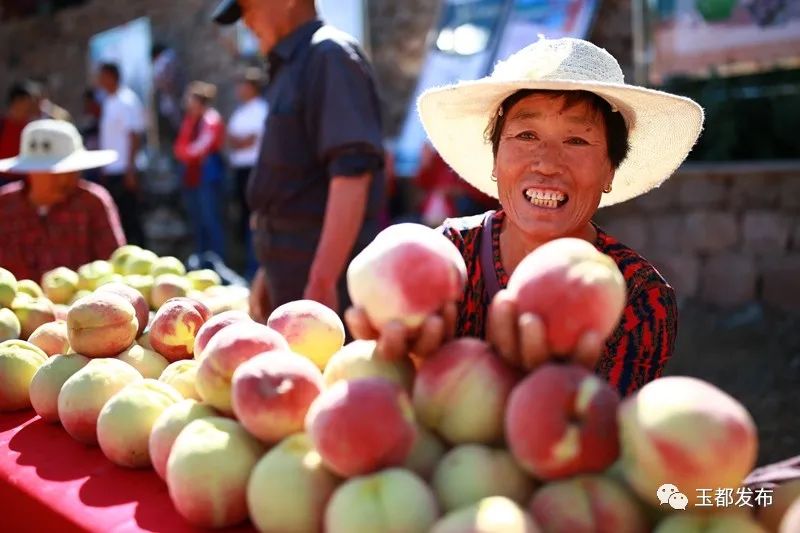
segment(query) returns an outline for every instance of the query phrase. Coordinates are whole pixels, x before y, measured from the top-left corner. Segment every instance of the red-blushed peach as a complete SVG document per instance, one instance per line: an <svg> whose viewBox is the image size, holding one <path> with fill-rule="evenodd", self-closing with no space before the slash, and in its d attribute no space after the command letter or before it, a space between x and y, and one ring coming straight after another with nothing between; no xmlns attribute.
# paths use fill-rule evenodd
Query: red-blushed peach
<svg viewBox="0 0 800 533"><path fill-rule="evenodd" d="M196 379L199 366L199 362L192 359L187 359L174 362L169 364L164 370L158 379L174 387L184 398L193 399L200 401L201 399L196 386Z"/></svg>
<svg viewBox="0 0 800 533"><path fill-rule="evenodd" d="M197 390L202 400L227 415L233 415L231 401L231 381L234 371L242 363L261 353L276 350L289 350L288 344L280 334L267 326L251 321L242 321L227 326L214 335L203 352L204 356L197 371L196 382Z"/></svg>
<svg viewBox="0 0 800 533"><path fill-rule="evenodd" d="M531 517L522 510L513 500L500 496L493 496L482 499L474 504L452 511L436 522L430 533L539 533L539 529Z"/></svg>
<svg viewBox="0 0 800 533"><path fill-rule="evenodd" d="M169 364L169 362L161 355L154 351L146 349L138 344L134 343L128 349L117 355L117 359L124 361L134 367L144 378L159 379Z"/></svg>
<svg viewBox="0 0 800 533"><path fill-rule="evenodd" d="M427 533L439 517L435 498L428 486L416 475L406 470L398 468L391 468L371 475L353 478L345 482L336 489L328 504L325 514L325 533L371 533L380 532Z"/></svg>
<svg viewBox="0 0 800 533"><path fill-rule="evenodd" d="M401 466L415 473L425 480L430 480L439 462L444 455L446 450L444 443L438 437L423 426L416 424L416 436L410 452Z"/></svg>
<svg viewBox="0 0 800 533"><path fill-rule="evenodd" d="M112 279L113 275L115 274L113 266L110 262L102 260L97 260L83 265L78 268L77 272L79 276L78 289L93 291L104 283Z"/></svg>
<svg viewBox="0 0 800 533"><path fill-rule="evenodd" d="M243 320L248 321L252 321L248 314L242 311L226 311L216 315L211 316L201 327L196 334L193 352L194 359L201 360L203 351L213 336L222 329L227 326Z"/></svg>
<svg viewBox="0 0 800 533"><path fill-rule="evenodd" d="M774 489L772 501L772 505L760 506L757 510L757 518L760 524L766 528L770 532L777 533L780 529L781 523L789 508L796 502L800 502L800 478L780 484Z"/></svg>
<svg viewBox="0 0 800 533"><path fill-rule="evenodd" d="M55 310L53 304L45 298L33 298L26 294L22 294L17 296L11 305L11 309L17 317L21 326L20 339L27 340L33 332L41 325L55 320Z"/></svg>
<svg viewBox="0 0 800 533"><path fill-rule="evenodd" d="M419 224L404 223L394 225L384 230L350 262L346 275L349 294L354 304L363 308L373 325L380 330L388 321L397 320L412 329L417 328L427 316L441 309L446 302L454 301L461 296L466 278L466 268L463 258L452 242L439 232Z"/></svg>
<svg viewBox="0 0 800 533"><path fill-rule="evenodd" d="M263 445L234 420L220 417L210 417L193 420L181 431L174 443L167 462L167 485L172 502L179 513L193 525L203 527L223 527L235 525L246 520L248 516L246 493L249 477L255 465L265 452Z"/></svg>
<svg viewBox="0 0 800 533"><path fill-rule="evenodd" d="M318 302L311 300L297 300L282 305L275 309L268 318L267 325L282 334L289 344L291 350L306 357L316 364L320 369L324 369L331 356L343 347L345 339L344 326L340 318L333 310Z"/></svg>
<svg viewBox="0 0 800 533"><path fill-rule="evenodd" d="M671 515L659 523L653 533L767 533L767 530L750 517L736 514L729 515L724 513L719 513L715 515L681 513ZM614 531L609 528L609 532Z"/></svg>
<svg viewBox="0 0 800 533"><path fill-rule="evenodd" d="M74 271L65 267L59 267L45 273L42 277L41 286L45 296L55 304L68 304L77 291L79 280L79 275Z"/></svg>
<svg viewBox="0 0 800 533"><path fill-rule="evenodd" d="M70 347L68 337L67 325L65 321L59 321L55 321L46 323L41 325L32 333L28 339L29 342L37 346L41 349L49 356L51 356L68 353Z"/></svg>
<svg viewBox="0 0 800 533"><path fill-rule="evenodd" d="M182 430L192 421L198 419L218 416L218 412L212 408L193 399L185 399L166 407L156 419L153 424L148 440L148 451L153 468L162 479L166 479L167 463L173 444Z"/></svg>
<svg viewBox="0 0 800 533"><path fill-rule="evenodd" d="M97 423L97 438L99 446L105 456L112 462L120 466L131 468L142 468L151 466L148 444L150 433L154 422L165 409L183 399L179 393L167 384L151 379L145 379L127 385L115 394L105 403L98 416Z"/></svg>
<svg viewBox="0 0 800 533"><path fill-rule="evenodd" d="M57 304L53 304L54 313L54 317L55 321L61 321L66 322L67 315L69 310L69 305Z"/></svg>
<svg viewBox="0 0 800 533"><path fill-rule="evenodd" d="M515 462L512 456L506 450L490 448L482 445L469 444L457 446L445 454L436 468L432 480L432 486L440 504L446 512L474 504L484 498L491 496L503 496L509 498L522 505L526 504L534 489L534 483Z"/></svg>
<svg viewBox="0 0 800 533"><path fill-rule="evenodd" d="M731 396L711 384L695 378L679 376L669 376L652 381L622 403L618 415L622 453L622 466L627 481L644 501L653 502L658 489L664 483L675 484L685 495L696 495L699 488L737 487L755 465L758 443L756 427L752 418L744 406Z"/></svg>
<svg viewBox="0 0 800 533"><path fill-rule="evenodd" d="M33 377L37 371L46 360L47 356L41 349L30 343L20 340L8 340L0 343L0 412L26 409L31 406L29 391L29 387Z"/></svg>
<svg viewBox="0 0 800 533"><path fill-rule="evenodd" d="M507 407L505 425L507 442L512 453L522 467L539 479L552 480L583 473L599 472L609 467L619 457L619 442L616 415L620 400L618 394L602 379L581 366L547 363L526 377L512 392Z"/></svg>
<svg viewBox="0 0 800 533"><path fill-rule="evenodd" d="M192 358L196 334L210 316L210 312L199 302L188 298L178 297L164 303L154 317L149 332L149 341L154 350L171 362Z"/></svg>
<svg viewBox="0 0 800 533"><path fill-rule="evenodd" d="M323 376L326 386L330 386L341 380L351 380L366 377L383 377L398 384L410 393L412 389L414 374L413 364L406 358L395 360L384 359L377 350L377 342L367 340L356 340L343 347L331 357L324 369Z"/></svg>
<svg viewBox="0 0 800 533"><path fill-rule="evenodd" d="M77 301L71 306L67 316L67 323L69 344L76 352L89 357L113 357L128 348L135 340L138 324L134 307L124 298L114 293L97 291Z"/></svg>
<svg viewBox="0 0 800 533"><path fill-rule="evenodd" d="M551 482L545 485L536 492L530 502L529 509L535 521L543 532L600 533L645 533L650 531L648 521L634 496L618 483L606 477L595 475L580 475L572 478Z"/></svg>
<svg viewBox="0 0 800 533"><path fill-rule="evenodd" d="M18 283L16 277L7 269L0 267L0 308L6 307L4 308L10 307L17 294L17 289Z"/></svg>
<svg viewBox="0 0 800 533"><path fill-rule="evenodd" d="M139 372L127 363L113 358L101 358L92 360L68 378L64 383L58 396L58 417L67 433L75 440L88 444L97 444L97 418L106 401L127 385L143 380Z"/></svg>
<svg viewBox="0 0 800 533"><path fill-rule="evenodd" d="M289 435L303 430L305 417L310 406L324 388L321 372L311 361L291 351L270 351L243 362L234 372L231 381L231 401L234 414L243 426L254 436L267 444L275 444Z"/></svg>
<svg viewBox="0 0 800 533"><path fill-rule="evenodd" d="M338 479L324 468L321 458L314 449L306 433L298 433L287 437L263 456L252 471L248 484L247 500L251 521L261 533L316 532L322 531L323 519L325 508L338 483Z"/></svg>
<svg viewBox="0 0 800 533"><path fill-rule="evenodd" d="M187 272L185 277L192 283L192 287L196 290L203 291L209 287L218 286L222 283L220 276L214 270L208 269L200 269L202 270L191 271Z"/></svg>
<svg viewBox="0 0 800 533"><path fill-rule="evenodd" d="M26 294L32 298L45 298L45 294L39 284L33 280L29 279L22 279L17 282L17 292L19 293Z"/></svg>
<svg viewBox="0 0 800 533"><path fill-rule="evenodd" d="M383 378L362 378L351 381L340 381L324 391L312 404L307 414L305 424L306 430L325 464L331 471L343 477L348 477L370 473L387 467L401 465L409 454L414 442L416 429L411 404L406 393L397 385Z"/></svg>
<svg viewBox="0 0 800 533"><path fill-rule="evenodd" d="M186 274L186 269L183 263L177 258L173 256L164 256L158 258L155 262L151 270L150 275L157 277L163 274L172 274L182 276Z"/></svg>
<svg viewBox="0 0 800 533"><path fill-rule="evenodd" d="M181 276L173 274L165 274L155 277L153 286L151 290L151 307L157 310L170 299L180 297L186 297L191 287L190 282Z"/></svg>
<svg viewBox="0 0 800 533"><path fill-rule="evenodd" d="M125 264L131 257L142 252L142 248L136 245L131 245L129 244L118 247L111 255L108 260L111 263L115 273L122 274L126 274Z"/></svg>
<svg viewBox="0 0 800 533"><path fill-rule="evenodd" d="M79 354L73 353L48 358L38 369L31 380L29 388L30 401L33 408L42 419L48 422L58 422L58 397L63 385L69 377L88 364L91 359Z"/></svg>
<svg viewBox="0 0 800 533"><path fill-rule="evenodd" d="M119 282L103 284L97 290L103 292L111 292L124 298L134 307L138 323L138 327L136 336L139 337L145 330L149 322L149 305L141 292L134 288Z"/></svg>
<svg viewBox="0 0 800 533"><path fill-rule="evenodd" d="M484 443L489 444L500 441L503 435L503 417L508 397L517 380L517 374L503 363L486 342L472 338L461 338L445 344L419 367L413 390L413 402L417 416L421 423L434 431L452 444L469 443Z"/></svg>
<svg viewBox="0 0 800 533"><path fill-rule="evenodd" d="M574 351L581 336L588 331L593 331L605 338L611 334L619 322L626 303L626 286L625 281L614 260L599 251L587 241L575 238L561 238L549 242L539 247L523 259L514 271L508 282L508 292L517 300L517 313L533 313L544 321L548 346L552 354L569 355Z"/></svg>
<svg viewBox="0 0 800 533"><path fill-rule="evenodd" d="M21 325L19 320L12 310L7 308L2 308L0 311L0 342L19 339L21 332Z"/></svg>

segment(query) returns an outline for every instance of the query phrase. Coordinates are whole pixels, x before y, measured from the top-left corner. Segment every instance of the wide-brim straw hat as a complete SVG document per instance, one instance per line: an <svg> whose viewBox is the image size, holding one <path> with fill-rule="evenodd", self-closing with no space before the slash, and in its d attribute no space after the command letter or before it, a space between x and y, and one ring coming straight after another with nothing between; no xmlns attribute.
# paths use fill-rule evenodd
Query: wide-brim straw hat
<svg viewBox="0 0 800 533"><path fill-rule="evenodd" d="M425 91L418 100L418 109L422 123L433 146L453 170L475 187L494 198L498 197L497 183L492 179L493 161L492 146L486 135L504 100L517 91L527 89L558 90L583 90L597 94L623 115L627 127L630 147L627 157L615 172L612 191L602 195L600 207L616 204L643 194L662 184L686 158L698 138L703 126L704 114L702 108L691 99L651 89L626 84L619 63L608 52L587 41L572 38L552 39L542 38L497 64L491 75L478 80L466 81Z"/></svg>
<svg viewBox="0 0 800 533"><path fill-rule="evenodd" d="M109 165L119 158L115 150L85 150L81 137L74 125L63 120L35 120L24 127L21 137L20 155L14 157L0 160L0 172L16 174L41 173L59 174L75 172Z"/></svg>

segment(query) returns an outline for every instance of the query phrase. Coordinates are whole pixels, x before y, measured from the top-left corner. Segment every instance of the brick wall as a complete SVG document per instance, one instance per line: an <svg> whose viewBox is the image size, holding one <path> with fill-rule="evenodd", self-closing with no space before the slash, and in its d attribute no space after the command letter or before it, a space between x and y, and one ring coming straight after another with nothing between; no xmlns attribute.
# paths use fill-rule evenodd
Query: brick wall
<svg viewBox="0 0 800 533"><path fill-rule="evenodd" d="M785 310L800 311L800 164L759 164L755 165L686 165L661 187L635 200L599 211L597 220L610 233L651 260L674 287L680 298L689 298L725 308L732 308L754 301Z"/></svg>

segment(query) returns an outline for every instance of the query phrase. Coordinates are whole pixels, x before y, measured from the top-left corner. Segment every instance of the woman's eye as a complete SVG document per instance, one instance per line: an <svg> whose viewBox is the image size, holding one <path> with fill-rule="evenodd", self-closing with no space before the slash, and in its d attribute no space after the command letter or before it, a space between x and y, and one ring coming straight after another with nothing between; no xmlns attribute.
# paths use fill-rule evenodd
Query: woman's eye
<svg viewBox="0 0 800 533"><path fill-rule="evenodd" d="M589 143L584 139L577 137L572 137L567 140L568 145L569 144L578 145L588 145Z"/></svg>
<svg viewBox="0 0 800 533"><path fill-rule="evenodd" d="M536 139L536 135L533 132L529 131L523 131L516 135L516 137L520 139L529 140Z"/></svg>

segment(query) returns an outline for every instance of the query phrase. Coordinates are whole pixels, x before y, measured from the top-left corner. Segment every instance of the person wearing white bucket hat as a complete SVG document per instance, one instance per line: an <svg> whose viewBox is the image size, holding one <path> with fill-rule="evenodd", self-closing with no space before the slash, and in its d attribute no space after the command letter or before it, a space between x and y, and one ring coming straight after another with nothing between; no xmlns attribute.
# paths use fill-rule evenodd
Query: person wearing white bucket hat
<svg viewBox="0 0 800 533"><path fill-rule="evenodd" d="M672 353L677 329L677 308L673 289L647 260L606 233L591 220L598 208L629 200L659 186L682 164L701 133L704 116L702 108L690 99L625 83L619 64L607 51L579 38L541 39L497 64L491 76L426 91L418 100L418 111L431 143L455 172L479 190L499 200L501 209L481 215L445 221L440 229L460 249L470 274L463 297L429 318L414 335L395 322L376 332L361 309L349 309L346 317L355 337L381 338L383 351L392 354L407 351L424 356L451 335L487 338L502 356L521 367L532 368L549 357L542 320L535 316L518 317L515 302L504 289L510 275L525 256L544 243L562 237L582 238L616 261L627 283L628 301L621 323L607 341L591 331L579 342L580 352L574 357L597 362L594 369L624 396L659 376Z"/></svg>
<svg viewBox="0 0 800 533"><path fill-rule="evenodd" d="M0 187L0 211L3 215L3 222L0 226L0 266L9 270L19 279L40 280L43 273L60 266L76 269L83 264L99 259L107 259L114 250L126 243L116 206L108 192L102 187L80 178L81 171L105 166L118 158L114 150L89 151L84 148L82 139L76 128L69 122L48 119L31 122L23 129L19 156L0 160L0 172L25 175L26 179L17 181Z"/></svg>

